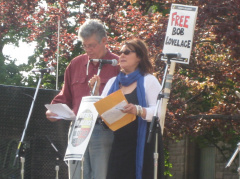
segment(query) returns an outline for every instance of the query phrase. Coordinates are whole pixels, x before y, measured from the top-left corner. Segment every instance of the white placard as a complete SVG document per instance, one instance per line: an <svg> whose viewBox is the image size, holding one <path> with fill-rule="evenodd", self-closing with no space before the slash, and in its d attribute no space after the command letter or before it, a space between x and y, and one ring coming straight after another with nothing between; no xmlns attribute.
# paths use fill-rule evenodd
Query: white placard
<svg viewBox="0 0 240 179"><path fill-rule="evenodd" d="M87 147L92 134L92 132L94 128L98 114L94 105L94 103L103 98L100 96L85 96L87 97L83 97L79 108L77 116L72 129L68 143L68 146L66 151L64 160L82 160Z"/></svg>
<svg viewBox="0 0 240 179"><path fill-rule="evenodd" d="M172 61L174 61L178 63L182 63L189 64L192 46L194 32L196 21L198 7L196 6L191 6L176 4L172 4L170 14L165 41L164 40L163 54L172 53L180 53L182 58L178 59L172 59ZM166 57L162 56L162 60L167 60Z"/></svg>

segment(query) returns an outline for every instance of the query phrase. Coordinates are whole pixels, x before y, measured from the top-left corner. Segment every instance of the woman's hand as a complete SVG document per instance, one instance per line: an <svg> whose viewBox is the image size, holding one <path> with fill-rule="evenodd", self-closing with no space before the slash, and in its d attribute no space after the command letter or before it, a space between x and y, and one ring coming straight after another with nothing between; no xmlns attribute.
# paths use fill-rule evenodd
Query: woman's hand
<svg viewBox="0 0 240 179"><path fill-rule="evenodd" d="M143 118L147 117L146 116L146 109L140 106L132 104L133 103L130 103L124 106L124 110L122 110L122 112L136 115L137 117L137 115ZM141 108L137 109L137 106Z"/></svg>
<svg viewBox="0 0 240 179"><path fill-rule="evenodd" d="M99 90L101 81L99 76L95 75L89 80L88 84L89 86L89 87L91 90L92 91L94 87L96 80L97 82L97 83L94 93L94 95L99 95Z"/></svg>
<svg viewBox="0 0 240 179"><path fill-rule="evenodd" d="M124 110L122 110L122 112L132 114L137 115L137 110L135 105L131 103L128 104L124 106Z"/></svg>

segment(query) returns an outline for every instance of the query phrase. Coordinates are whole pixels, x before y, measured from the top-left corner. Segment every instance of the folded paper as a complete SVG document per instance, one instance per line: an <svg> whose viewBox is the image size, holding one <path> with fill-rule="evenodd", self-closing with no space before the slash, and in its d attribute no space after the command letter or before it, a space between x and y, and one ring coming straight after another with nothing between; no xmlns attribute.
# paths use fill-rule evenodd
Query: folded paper
<svg viewBox="0 0 240 179"><path fill-rule="evenodd" d="M134 114L124 113L122 111L123 107L128 104L128 103L124 95L121 90L119 90L98 101L94 103L94 105L95 107L102 119L111 130L115 131L124 126L130 123L136 119L136 117Z"/></svg>

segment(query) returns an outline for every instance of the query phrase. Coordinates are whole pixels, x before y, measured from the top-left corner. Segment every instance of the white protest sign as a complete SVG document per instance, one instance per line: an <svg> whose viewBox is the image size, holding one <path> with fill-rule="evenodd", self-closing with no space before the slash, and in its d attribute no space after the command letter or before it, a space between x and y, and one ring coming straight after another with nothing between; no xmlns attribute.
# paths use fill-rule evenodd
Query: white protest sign
<svg viewBox="0 0 240 179"><path fill-rule="evenodd" d="M82 160L87 147L93 131L98 115L98 113L94 105L94 103L103 98L100 96L85 96L87 97L83 97L80 105L76 119L70 133L70 137L68 141L68 146L66 151L64 160Z"/></svg>
<svg viewBox="0 0 240 179"><path fill-rule="evenodd" d="M165 41L164 40L163 54L178 53L182 54L180 59L174 59L173 57L172 61L174 61L178 63L182 63L189 64L191 51L192 47L194 31L196 22L197 13L198 7L196 6L191 6L176 4L172 4L170 14ZM165 58L163 55L162 60L166 60L166 56Z"/></svg>

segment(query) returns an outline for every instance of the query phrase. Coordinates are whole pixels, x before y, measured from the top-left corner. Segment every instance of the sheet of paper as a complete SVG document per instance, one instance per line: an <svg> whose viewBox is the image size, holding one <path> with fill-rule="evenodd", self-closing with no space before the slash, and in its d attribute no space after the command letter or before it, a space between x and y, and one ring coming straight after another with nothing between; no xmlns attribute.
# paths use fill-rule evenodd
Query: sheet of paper
<svg viewBox="0 0 240 179"><path fill-rule="evenodd" d="M76 117L70 118L69 118L62 116L49 116L52 118L59 119L70 120L74 120L75 118Z"/></svg>
<svg viewBox="0 0 240 179"><path fill-rule="evenodd" d="M124 106L128 104L127 103L124 99L123 101L114 106L109 110L108 110L101 115L106 121L107 123L112 124L117 121L119 120L127 114L125 113L124 113L120 110L123 109Z"/></svg>
<svg viewBox="0 0 240 179"><path fill-rule="evenodd" d="M73 120L75 120L76 117L74 113L66 104L58 103L56 104L46 104L45 107L52 112L58 115L59 116L51 116L57 119Z"/></svg>

